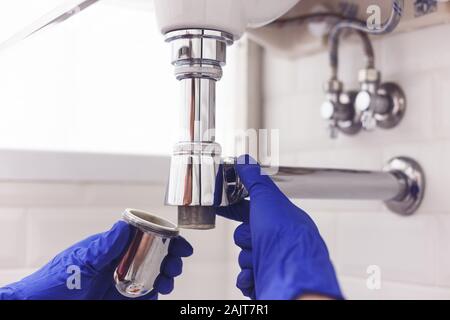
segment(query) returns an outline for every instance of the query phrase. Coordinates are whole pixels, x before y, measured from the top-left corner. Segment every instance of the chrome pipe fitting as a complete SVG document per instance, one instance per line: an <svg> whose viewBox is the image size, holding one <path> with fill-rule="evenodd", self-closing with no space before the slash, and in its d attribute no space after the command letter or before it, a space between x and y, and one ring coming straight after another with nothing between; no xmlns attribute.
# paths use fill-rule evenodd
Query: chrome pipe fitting
<svg viewBox="0 0 450 320"><path fill-rule="evenodd" d="M179 30L170 32L165 35L166 42L170 43L172 47L172 63L175 67L175 75L178 80L196 78L202 78L211 79L217 81L221 79L222 75L222 68L226 63L226 50L227 46L233 44L233 36L225 32L212 30L196 29L189 29L185 30Z"/></svg>
<svg viewBox="0 0 450 320"><path fill-rule="evenodd" d="M218 206L227 205L224 194L223 163L221 159L221 146L215 142L216 84L222 77L222 68L226 63L226 48L233 43L233 36L221 31L198 29L172 31L166 34L166 41L172 45L172 63L175 68L175 77L181 82L182 98L180 114L180 124L181 132L172 156L170 174L166 194L166 205L178 206L178 223L180 228L201 229L210 229L215 227L215 214L214 207Z"/></svg>
<svg viewBox="0 0 450 320"><path fill-rule="evenodd" d="M400 22L404 6L404 0L392 0L392 10L390 16L383 25L370 28L364 23L360 21L346 20L337 23L330 33L329 41L331 77L325 89L326 100L322 107L322 117L327 120L331 138L336 138L339 131L349 135L354 135L362 130L371 131L378 127L385 129L395 128L402 120L406 111L406 97L400 86L391 82L381 84L381 74L375 67L375 59L373 47L367 34L385 34L394 30ZM365 68L360 71L359 75L360 89L356 91L344 91L343 86L338 77L339 60L338 56L340 37L344 30L352 30L360 37L364 46L364 50L367 61ZM333 90L332 83L340 83L339 90Z"/></svg>
<svg viewBox="0 0 450 320"><path fill-rule="evenodd" d="M407 216L414 214L419 208L424 198L426 183L424 170L415 160L407 157L397 157L390 160L382 171L369 171L344 169L286 167L279 167L276 174L271 178L289 198L304 199L359 200L382 200L389 210L400 215ZM214 206L225 206L234 204L246 198L248 194L236 170L236 158L222 160L216 180L221 186L215 189L217 202ZM186 207L180 207L179 219L183 222L186 218L189 222L201 222L203 212L196 211L202 207L194 206L190 210L184 211ZM212 215L214 212L213 207L209 207Z"/></svg>
<svg viewBox="0 0 450 320"><path fill-rule="evenodd" d="M178 226L185 229L208 230L214 228L216 215L215 208L232 205L244 199L248 194L238 175L235 170L235 158L221 159L213 151L205 149L194 149L198 144L178 144L175 148L186 147L184 150L180 149L173 154L171 161L171 167L169 181L166 193L166 205L178 206ZM211 146L208 143L205 147ZM216 143L215 147L220 147Z"/></svg>
<svg viewBox="0 0 450 320"><path fill-rule="evenodd" d="M143 211L132 209L126 209L123 215L123 220L133 227L133 237L124 254L121 258L114 273L114 278L117 291L128 298L136 298L144 296L151 292L154 288L154 283L160 272L163 259L167 256L169 245L171 240L179 235L179 230L175 225L168 221Z"/></svg>
<svg viewBox="0 0 450 320"><path fill-rule="evenodd" d="M368 171L344 169L310 168L279 167L276 174L271 178L288 197L298 199L365 200L382 200L388 209L397 214L407 216L414 214L420 206L424 197L426 184L424 171L415 160L405 157L396 157L389 161L383 171ZM238 186L237 190L243 193L234 198L235 203L247 196L247 192L243 186ZM240 181L238 176L235 181Z"/></svg>
<svg viewBox="0 0 450 320"><path fill-rule="evenodd" d="M406 111L407 106L405 93L399 85L393 82L381 83L381 73L375 69L362 69L359 74L360 90L355 99L355 107L357 112L360 116L362 126L365 130L370 131L374 130L378 127L385 129L390 129L396 127L402 120Z"/></svg>
<svg viewBox="0 0 450 320"><path fill-rule="evenodd" d="M354 108L354 103L357 92L352 91L346 92L344 91L342 82L338 80L330 80L325 84L324 88L326 95L326 99L321 108L321 114L323 119L328 121L328 128L330 137L333 139L337 138L339 131L349 135L353 135L357 133L361 130L361 124Z"/></svg>
<svg viewBox="0 0 450 320"><path fill-rule="evenodd" d="M358 91L345 91L343 83L339 79L338 75L339 69L339 57L338 57L340 41L340 37L343 29L338 28L339 32L334 32L330 35L329 40L330 67L332 72L330 80L325 84L324 89L326 95L326 99L321 108L321 113L323 118L328 121L328 127L330 138L334 139L337 138L339 132L349 135L354 135L360 132L362 128L360 117L357 113L354 104ZM362 42L366 59L366 69L373 68L375 63L375 57L372 43L366 33L359 31L355 31ZM340 24L338 23L337 28Z"/></svg>

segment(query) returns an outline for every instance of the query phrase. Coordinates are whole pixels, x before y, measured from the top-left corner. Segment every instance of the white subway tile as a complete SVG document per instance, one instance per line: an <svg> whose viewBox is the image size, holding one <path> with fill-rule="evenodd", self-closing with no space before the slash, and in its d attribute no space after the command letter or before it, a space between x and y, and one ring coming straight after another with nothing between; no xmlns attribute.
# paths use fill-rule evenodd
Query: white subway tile
<svg viewBox="0 0 450 320"><path fill-rule="evenodd" d="M309 93L314 92L322 96L324 84L328 81L331 71L329 66L328 55L325 51L321 53L315 54L297 59L294 67L295 75L292 80L296 85L295 89L292 93ZM283 84L286 81L282 81Z"/></svg>
<svg viewBox="0 0 450 320"><path fill-rule="evenodd" d="M290 153L284 152L279 154L279 165L282 166L298 166L297 159L297 155L294 153Z"/></svg>
<svg viewBox="0 0 450 320"><path fill-rule="evenodd" d="M281 57L266 51L264 54L263 61L264 75L263 84L264 88L263 93L266 99L274 97L274 98L295 93L298 89L298 84L295 80L296 72L296 61L283 57ZM285 79L282 81L279 79Z"/></svg>
<svg viewBox="0 0 450 320"><path fill-rule="evenodd" d="M0 182L0 202L2 206L17 206L21 207L32 206L64 206L79 205L80 201L83 197L83 189L81 185L68 183L49 183L27 182Z"/></svg>
<svg viewBox="0 0 450 320"><path fill-rule="evenodd" d="M91 235L106 231L117 221L120 219L123 208L92 208L86 209L60 208L56 209L52 208L40 209L36 208L27 210L28 219L27 234L27 256L26 263L27 267L40 267L61 251L75 243L82 240Z"/></svg>
<svg viewBox="0 0 450 320"><path fill-rule="evenodd" d="M4 206L28 206L33 207L38 206L42 207L65 206L120 206L125 207L134 206L138 207L152 205L164 206L165 185L161 185L117 183L77 183L63 182L59 183L19 182L0 182L0 203Z"/></svg>
<svg viewBox="0 0 450 320"><path fill-rule="evenodd" d="M352 200L351 201L345 200L338 200L316 199L297 199L299 206L304 210L309 213L320 212L329 212L332 214L337 215L341 212L353 212L360 213L381 211L383 208L383 203L380 201Z"/></svg>
<svg viewBox="0 0 450 320"><path fill-rule="evenodd" d="M280 153L290 153L305 147L313 147L320 143L324 146L333 146L336 142L328 138L326 123L320 116L320 107L323 101L322 97L312 93L306 93L302 94L285 96L274 99L266 100L266 108L265 121L264 126L269 129L275 129L279 130L280 142Z"/></svg>
<svg viewBox="0 0 450 320"><path fill-rule="evenodd" d="M83 187L83 196L80 200L80 204L88 206L94 206L135 207L139 208L148 206L159 207L164 206L165 190L165 185L159 185L135 184L118 183L110 184L85 184Z"/></svg>
<svg viewBox="0 0 450 320"><path fill-rule="evenodd" d="M437 269L438 277L437 282L438 286L443 286L450 287L450 214L441 214L440 215L436 215L438 223L438 230L437 228L438 238L437 248L438 256L438 262ZM450 288L447 289L450 291Z"/></svg>
<svg viewBox="0 0 450 320"><path fill-rule="evenodd" d="M446 192L450 187L450 171L447 167L450 162L450 142L446 142L446 143L442 145L442 159L436 163L439 167L435 168L434 172L427 175L435 174L434 173L440 176L440 186L439 190L435 190L439 187L436 186L434 190L428 190L428 192L438 192L439 198L439 211L444 211L450 214L450 197L445 196ZM439 157L441 155L438 153L436 153L436 157Z"/></svg>
<svg viewBox="0 0 450 320"><path fill-rule="evenodd" d="M373 146L374 147L356 148L345 148L333 146L332 148L323 148L319 146L315 148L304 148L296 153L297 157L296 160L297 166L306 167L316 167L342 169L369 170L378 170L382 168L381 160L382 156L381 147Z"/></svg>
<svg viewBox="0 0 450 320"><path fill-rule="evenodd" d="M185 299L194 300L216 300L225 299L227 295L228 277L228 271L226 265L221 262L210 263L204 262L200 264L190 262L189 258L184 260L183 269L183 274L175 279L175 289L170 295L164 296L159 296L164 300L181 300Z"/></svg>
<svg viewBox="0 0 450 320"><path fill-rule="evenodd" d="M450 67L445 69L435 72L434 76L433 95L435 103L432 105L436 108L428 108L428 112L432 113L434 120L434 125L436 137L450 139L450 89Z"/></svg>
<svg viewBox="0 0 450 320"><path fill-rule="evenodd" d="M338 254L337 267L340 275L365 278L367 269L371 264L381 267L382 277L386 280L399 281L420 284L435 285L437 277L436 273L437 255L437 221L433 215L419 215L408 217L402 217L389 212L369 213L362 214L352 213L338 215L337 250Z"/></svg>
<svg viewBox="0 0 450 320"><path fill-rule="evenodd" d="M91 181L107 183L122 181L133 183L162 184L166 182L166 174L169 169L169 158L164 156L145 156L121 154L92 153L88 152L70 152L23 150L3 150L0 150L0 157L2 164L0 168L0 179L8 181L38 181L55 182L68 181L72 182Z"/></svg>
<svg viewBox="0 0 450 320"><path fill-rule="evenodd" d="M195 263L199 264L213 262L223 262L228 260L230 255L229 250L234 246L233 233L230 227L230 222L218 216L216 224L216 228L212 230L203 231L195 230L181 230L181 235L187 239L190 242L194 249L194 254L191 259Z"/></svg>
<svg viewBox="0 0 450 320"><path fill-rule="evenodd" d="M234 243L234 234L236 229L240 224L241 226L241 222L230 221L229 223L228 221L227 227L225 231L225 239L231 239L231 243L227 240L226 243L227 257L228 261L238 261L238 257L241 249ZM219 220L221 219L220 217Z"/></svg>
<svg viewBox="0 0 450 320"><path fill-rule="evenodd" d="M340 280L342 289L346 298L350 300L446 300L450 299L450 290L432 286L423 286L397 282L383 281L381 283L381 288L378 290L369 290L366 283L367 279L345 277L341 277Z"/></svg>
<svg viewBox="0 0 450 320"><path fill-rule="evenodd" d="M160 185L117 183L72 183L68 182L54 183L24 182L0 182L0 203L4 206L79 206L141 206L158 204L160 206L164 205L165 185Z"/></svg>
<svg viewBox="0 0 450 320"><path fill-rule="evenodd" d="M23 209L1 208L0 213L0 268L10 268L23 267L25 260L25 246L27 235L25 229L26 220Z"/></svg>
<svg viewBox="0 0 450 320"><path fill-rule="evenodd" d="M441 68L450 66L449 51L450 53L450 43L447 41L443 41L442 35L447 35L450 31L450 25L446 24L447 25L437 26L430 28L425 28L412 32L400 33L385 37L382 42L382 55L380 58L382 62L382 71L387 76L398 73L407 73L412 70L417 71L427 71L434 68Z"/></svg>

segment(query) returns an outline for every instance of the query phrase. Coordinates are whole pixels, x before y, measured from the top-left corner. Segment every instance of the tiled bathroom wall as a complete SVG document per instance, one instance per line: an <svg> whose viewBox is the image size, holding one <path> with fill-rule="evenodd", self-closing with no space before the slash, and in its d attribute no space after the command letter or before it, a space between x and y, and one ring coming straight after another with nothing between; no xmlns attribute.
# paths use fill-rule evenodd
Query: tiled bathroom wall
<svg viewBox="0 0 450 320"><path fill-rule="evenodd" d="M296 203L313 216L329 246L344 292L348 298L413 298L426 299L441 298L450 299L450 204L448 192L450 188L450 51L450 25L442 25L417 31L386 36L374 41L377 67L381 70L384 81L395 81L404 88L408 101L408 112L400 126L392 130L379 130L350 137L341 134L337 140L331 140L328 136L325 123L320 116L320 106L324 99L322 88L330 73L326 52L296 59L286 59L269 51L264 54L264 128L280 129L281 164L297 166L321 166L328 167L379 170L393 156L409 156L419 161L427 173L427 191L425 201L417 214L411 217L400 217L388 211L380 202L318 201L297 200ZM357 89L357 72L364 64L362 50L356 42L343 46L340 54L341 64L340 75L348 89ZM378 266L381 273L381 289L369 290L367 284L367 267Z"/></svg>
<svg viewBox="0 0 450 320"><path fill-rule="evenodd" d="M264 127L280 129L282 163L286 165L305 166L319 166L361 169L381 169L386 161L394 156L404 155L413 157L421 163L426 170L428 187L425 201L419 212L413 217L399 217L386 210L380 202L348 201L318 201L296 200L315 220L328 245L346 296L351 299L366 298L429 298L450 299L450 170L450 62L450 24L386 37L375 42L377 62L385 80L395 81L402 85L408 97L408 112L402 124L391 132L381 130L352 137L341 136L336 140L330 140L319 111L323 98L322 85L329 75L327 56L326 52L293 60L286 59L268 51L264 54ZM91 234L108 229L119 217L125 207L135 207L157 213L175 220L174 210L163 206L164 184L153 182L98 182L82 183L71 181L42 182L34 181L15 182L7 180L0 180L0 285L15 281L35 270L67 246ZM168 298L216 299L243 298L235 287L235 278L238 272L237 252L231 237L236 224L219 219L216 230L202 232L196 231L182 232L195 246L195 255L185 261L185 272L176 281L175 291ZM341 75L347 86L356 88L357 71L363 64L360 47L352 44L341 49ZM368 278L367 267L377 265L381 271L381 289L371 291L366 284ZM55 166L45 170L55 170Z"/></svg>

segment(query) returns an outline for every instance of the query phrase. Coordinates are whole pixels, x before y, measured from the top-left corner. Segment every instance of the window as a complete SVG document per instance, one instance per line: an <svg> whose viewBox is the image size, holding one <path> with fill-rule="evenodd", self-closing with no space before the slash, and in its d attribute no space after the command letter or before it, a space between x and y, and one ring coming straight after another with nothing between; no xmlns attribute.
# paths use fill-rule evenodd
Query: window
<svg viewBox="0 0 450 320"><path fill-rule="evenodd" d="M170 64L170 49L157 28L153 12L129 5L120 5L121 1L98 3L61 24L37 34L0 54L0 149L43 150L81 152L96 152L138 154L169 154L176 139L179 97L179 87ZM0 3L0 40L4 39L43 13L57 5L61 1L7 0ZM237 74L234 69L233 49L231 48L224 78L219 85L217 106L218 110L218 141L227 149L226 143L233 140L220 141L224 131L234 116L234 78Z"/></svg>

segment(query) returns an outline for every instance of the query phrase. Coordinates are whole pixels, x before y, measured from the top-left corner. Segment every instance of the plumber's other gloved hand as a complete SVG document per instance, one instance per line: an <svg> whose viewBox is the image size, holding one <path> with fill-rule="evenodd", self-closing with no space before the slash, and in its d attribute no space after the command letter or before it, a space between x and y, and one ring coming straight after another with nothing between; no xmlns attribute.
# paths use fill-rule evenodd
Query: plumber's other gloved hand
<svg viewBox="0 0 450 320"><path fill-rule="evenodd" d="M72 246L56 256L53 260L36 272L20 281L0 289L0 299L29 300L82 300L86 299L99 300L118 300L127 299L116 290L113 278L114 270L132 238L132 227L124 221L119 221L109 231L92 236ZM157 299L158 293L167 294L173 290L175 277L182 273L182 264L181 257L191 256L193 250L190 244L184 239L180 237L171 242L169 249L169 254L165 259L162 265L160 274L155 283L155 290L140 299ZM77 283L76 272L80 275Z"/></svg>
<svg viewBox="0 0 450 320"><path fill-rule="evenodd" d="M235 231L235 242L242 250L239 257L239 263L242 270L237 279L237 286L245 296L255 299L285 300L298 298L306 294L313 294L338 299L343 298L327 248L311 218L302 210L297 207L285 196L268 176L261 173L261 168L255 161L248 156L238 158L237 171L250 195L250 202L245 201L233 206L218 209L218 214L231 219L243 222Z"/></svg>

